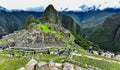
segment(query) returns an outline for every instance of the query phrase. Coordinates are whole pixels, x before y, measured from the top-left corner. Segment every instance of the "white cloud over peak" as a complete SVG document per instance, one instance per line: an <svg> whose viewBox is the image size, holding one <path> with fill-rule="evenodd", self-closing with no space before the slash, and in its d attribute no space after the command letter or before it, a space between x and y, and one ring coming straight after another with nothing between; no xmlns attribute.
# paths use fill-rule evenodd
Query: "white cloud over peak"
<svg viewBox="0 0 120 70"><path fill-rule="evenodd" d="M13 9L19 9L26 10L30 8L34 8L39 7L46 8L49 4L53 4L56 9L60 11L61 10L66 10L64 9L68 10L81 11L84 9L79 8L84 5L86 6L84 7L90 8L88 7L93 7L93 6L97 8L103 10L101 9L108 8L120 8L120 0L0 0L0 6L2 6L10 10Z"/></svg>

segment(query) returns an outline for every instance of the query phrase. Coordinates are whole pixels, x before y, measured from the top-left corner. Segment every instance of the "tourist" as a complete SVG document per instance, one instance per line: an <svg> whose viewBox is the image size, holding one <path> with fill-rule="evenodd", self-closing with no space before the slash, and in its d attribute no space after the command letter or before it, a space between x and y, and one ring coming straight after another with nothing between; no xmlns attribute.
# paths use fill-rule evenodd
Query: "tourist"
<svg viewBox="0 0 120 70"><path fill-rule="evenodd" d="M103 53L102 49L101 51L100 49L98 52L98 55L102 55Z"/></svg>
<svg viewBox="0 0 120 70"><path fill-rule="evenodd" d="M93 53L93 48L94 47L90 46L88 51L89 53Z"/></svg>
<svg viewBox="0 0 120 70"><path fill-rule="evenodd" d="M47 54L50 54L50 50L49 51L48 49Z"/></svg>

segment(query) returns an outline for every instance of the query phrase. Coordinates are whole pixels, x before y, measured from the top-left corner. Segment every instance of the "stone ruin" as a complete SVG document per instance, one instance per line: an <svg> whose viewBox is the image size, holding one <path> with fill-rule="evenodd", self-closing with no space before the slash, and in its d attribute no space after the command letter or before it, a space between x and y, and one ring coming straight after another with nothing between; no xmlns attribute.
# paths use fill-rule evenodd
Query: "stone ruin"
<svg viewBox="0 0 120 70"><path fill-rule="evenodd" d="M45 62L41 61L43 62L38 62L34 59L31 59L26 65L25 67L22 67L17 70L85 70L85 69L78 66L74 65L70 63L64 62L66 63L57 63L53 61L51 61L47 63L48 62Z"/></svg>
<svg viewBox="0 0 120 70"><path fill-rule="evenodd" d="M41 61L43 62L38 62L34 59L31 59L26 65L25 67L22 67L17 70L101 70L99 69L94 69L88 68L86 69L81 67L67 62L63 63L57 63L53 61L52 60L47 63L48 62L45 62Z"/></svg>
<svg viewBox="0 0 120 70"><path fill-rule="evenodd" d="M52 25L49 25L49 27L51 30L55 30L57 32L57 34L56 34L48 32L44 32L44 31L36 27L32 29L28 30L22 29L24 30L16 31L15 32L5 36L3 36L3 40L7 40L8 42L9 43L14 45L10 46L9 44L0 44L0 48L4 48L2 49L12 47L13 49L17 49L26 50L26 48L27 50L32 49L32 50L34 49L38 49L38 48L42 49L43 47L46 48L48 47L53 48L57 48L62 46L66 46L66 41L69 41L67 42L73 45L75 45L75 43L71 43L75 41L70 41L70 31L69 31L64 28L54 24L50 24ZM57 35L58 33L58 35L60 34L64 36L66 39L61 38L58 36ZM30 49L28 49L27 48L28 48Z"/></svg>

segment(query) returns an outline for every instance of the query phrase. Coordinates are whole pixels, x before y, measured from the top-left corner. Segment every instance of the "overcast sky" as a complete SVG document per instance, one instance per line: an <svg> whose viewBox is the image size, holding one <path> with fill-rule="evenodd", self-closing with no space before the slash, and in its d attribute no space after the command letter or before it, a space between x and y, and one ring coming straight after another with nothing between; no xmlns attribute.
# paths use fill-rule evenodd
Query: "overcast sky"
<svg viewBox="0 0 120 70"><path fill-rule="evenodd" d="M81 7L81 6L84 7L90 7L94 6L100 9L109 8L107 7L112 8L120 8L120 0L0 0L0 6L2 6L10 10L13 9L19 9L26 10L30 8L40 8L42 10L48 6L49 4L53 4L56 9L60 11L61 10L66 10L64 9L69 10L78 10L76 11L82 10Z"/></svg>

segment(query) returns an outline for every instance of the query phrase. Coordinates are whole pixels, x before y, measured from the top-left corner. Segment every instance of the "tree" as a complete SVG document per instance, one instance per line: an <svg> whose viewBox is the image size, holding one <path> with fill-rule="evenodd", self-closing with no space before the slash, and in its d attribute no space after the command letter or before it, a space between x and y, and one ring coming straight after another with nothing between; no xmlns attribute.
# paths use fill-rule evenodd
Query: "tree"
<svg viewBox="0 0 120 70"><path fill-rule="evenodd" d="M33 15L29 15L27 18L27 19L23 28L27 28L27 26L31 24L35 19Z"/></svg>

